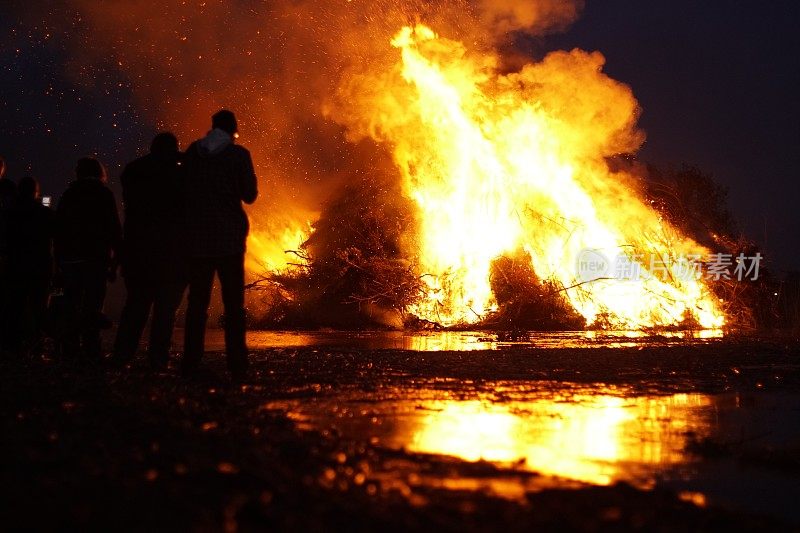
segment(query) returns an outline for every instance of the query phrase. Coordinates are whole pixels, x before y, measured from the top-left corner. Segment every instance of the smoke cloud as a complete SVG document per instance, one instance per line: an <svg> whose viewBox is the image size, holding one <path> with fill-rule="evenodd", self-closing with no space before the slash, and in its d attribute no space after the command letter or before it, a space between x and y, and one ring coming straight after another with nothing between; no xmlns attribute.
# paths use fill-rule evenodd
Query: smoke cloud
<svg viewBox="0 0 800 533"><path fill-rule="evenodd" d="M401 26L423 22L448 37L471 43L476 49L488 48L511 31L542 33L563 28L577 16L583 2L576 0L538 0L519 3L511 0L453 0L431 3L421 0L370 1L366 0L281 0L270 2L247 0L188 2L181 0L61 0L40 8L19 2L17 8L36 26L66 41L69 58L65 67L70 78L79 86L103 92L104 87L95 85L99 72L117 71L130 88L140 115L149 118L158 129L176 132L184 147L207 131L210 114L222 107L233 109L239 117L242 144L252 150L263 194L251 212L253 235L251 250L273 267L281 264L285 247L293 245L315 219L323 202L375 169L346 135L346 119L332 120L332 109L343 85L361 73L390 67L397 61L396 52L388 43Z"/></svg>
<svg viewBox="0 0 800 533"><path fill-rule="evenodd" d="M486 28L490 28L496 37L502 38L505 34L515 31L522 31L532 34L541 34L563 30L579 16L584 4L583 0L530 0L526 1L506 0L481 0L479 4L479 15Z"/></svg>

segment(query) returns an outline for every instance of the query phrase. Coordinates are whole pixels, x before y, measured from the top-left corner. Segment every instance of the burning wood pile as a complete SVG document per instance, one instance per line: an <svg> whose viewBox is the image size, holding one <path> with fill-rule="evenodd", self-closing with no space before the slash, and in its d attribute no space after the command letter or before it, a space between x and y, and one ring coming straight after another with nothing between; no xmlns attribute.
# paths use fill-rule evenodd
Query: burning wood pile
<svg viewBox="0 0 800 533"><path fill-rule="evenodd" d="M704 258L712 252L688 236L648 202L637 176L607 163L616 154L636 152L644 137L635 127L639 107L628 88L602 74L603 56L578 51L553 53L510 74L499 71L500 58L492 51L471 51L463 43L442 37L426 25L406 26L391 39L397 62L385 71L360 72L345 80L328 112L330 117L346 126L350 141L369 139L388 151L398 177L388 203L368 187L348 191L327 208L304 245L306 285L317 287L316 309L329 297L395 326L412 318L442 325L499 324L546 328L611 327L636 329L681 326L720 328L725 320L719 301L703 278L685 275L685 257ZM602 275L586 277L582 270L589 261L611 262L612 258L638 274L636 279L621 278L604 265ZM288 291L293 301L309 301L298 291ZM334 274L323 288L319 283L332 268Z"/></svg>
<svg viewBox="0 0 800 533"><path fill-rule="evenodd" d="M247 4L164 2L157 14L145 4L70 0L82 23L92 30L93 47L76 47L77 62L105 65L110 59L129 76L142 113L155 115L160 126L185 138L210 111L224 105L241 111L240 133L252 151L264 199L252 209L248 261L254 293L249 306L265 325L353 325L381 323L393 326L504 324L546 328L603 327L630 329L674 327L719 328L730 323L732 295L697 273L705 270L715 254L737 255L721 238L709 240L664 209L664 195L654 194L637 165L619 165L619 160L635 156L645 139L637 124L640 108L630 88L603 73L604 57L597 51L522 52L515 41L560 30L576 19L583 3L577 0L540 0L522 3L499 0L429 2L410 0L383 2L283 1Z"/></svg>

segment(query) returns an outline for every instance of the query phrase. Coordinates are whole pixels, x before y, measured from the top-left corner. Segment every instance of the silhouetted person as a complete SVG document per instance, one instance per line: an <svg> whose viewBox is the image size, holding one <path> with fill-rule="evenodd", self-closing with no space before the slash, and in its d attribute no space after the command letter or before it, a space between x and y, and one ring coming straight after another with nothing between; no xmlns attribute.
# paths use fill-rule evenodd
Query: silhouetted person
<svg viewBox="0 0 800 533"><path fill-rule="evenodd" d="M17 187L15 183L5 177L6 171L6 163L4 158L0 156L0 209L9 209L12 207L16 197L17 191Z"/></svg>
<svg viewBox="0 0 800 533"><path fill-rule="evenodd" d="M8 270L8 215L15 202L16 196L16 184L5 177L6 165L4 158L0 157L0 351L10 349L9 343L12 330L10 318L13 314L13 308L11 304L11 296L9 292L11 287Z"/></svg>
<svg viewBox="0 0 800 533"><path fill-rule="evenodd" d="M134 356L151 308L152 316L148 354L153 369L162 369L167 365L176 312L186 286L183 222L184 184L178 141L172 133L162 133L154 138L149 154L127 165L121 176L125 217L123 231L122 273L127 291L126 301L121 317L114 349L115 363L124 364Z"/></svg>
<svg viewBox="0 0 800 533"><path fill-rule="evenodd" d="M9 271L12 282L13 305L14 313L11 318L14 332L15 347L30 350L41 340L46 313L53 271L53 255L52 251L55 213L51 209L42 205L39 199L39 184L34 178L27 176L19 180L17 200L9 215Z"/></svg>
<svg viewBox="0 0 800 533"><path fill-rule="evenodd" d="M187 236L189 259L189 288L183 366L183 375L190 375L196 370L204 350L204 339L208 310L215 272L219 277L224 307L225 339L228 367L235 379L244 378L248 367L248 357L245 336L246 331L244 301L244 254L249 225L242 203L253 203L257 196L257 182L250 154L245 148L233 143L238 127L233 112L221 110L212 117L212 130L202 139L192 144L186 152L187 186L186 190Z"/></svg>
<svg viewBox="0 0 800 533"><path fill-rule="evenodd" d="M62 348L66 356L83 356L89 359L98 359L102 356L100 333L103 319L102 312L107 280L113 280L116 274L121 238L121 227L114 195L106 185L106 173L100 162L92 158L79 159L75 172L76 180L71 183L61 198L56 212L55 256L60 272L68 318Z"/></svg>

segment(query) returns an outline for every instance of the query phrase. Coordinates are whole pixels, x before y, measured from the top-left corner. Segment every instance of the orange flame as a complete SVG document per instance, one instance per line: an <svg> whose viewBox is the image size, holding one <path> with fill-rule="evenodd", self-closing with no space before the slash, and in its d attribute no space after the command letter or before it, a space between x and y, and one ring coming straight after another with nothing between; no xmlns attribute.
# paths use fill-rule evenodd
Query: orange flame
<svg viewBox="0 0 800 533"><path fill-rule="evenodd" d="M471 52L460 43L440 37L427 26L405 27L391 40L401 59L391 71L355 76L341 91L361 114L345 118L352 136L369 136L392 145L394 159L403 176L405 192L418 205L421 225L416 254L429 283L428 299L412 311L420 316L446 323L473 322L495 307L488 276L493 259L520 250L528 253L537 276L560 282L570 303L590 323L602 315L622 329L674 325L690 317L706 328L721 327L725 319L706 286L698 279L680 279L673 263L659 276L648 276L647 264L641 264L644 280L602 279L582 284L577 276L576 261L587 248L609 255L654 256L664 259L707 254L705 249L663 221L632 187L632 177L609 171L606 157L636 151L644 138L635 127L639 107L629 88L602 74L604 59L599 53L556 52L511 74L500 74L496 54Z"/></svg>

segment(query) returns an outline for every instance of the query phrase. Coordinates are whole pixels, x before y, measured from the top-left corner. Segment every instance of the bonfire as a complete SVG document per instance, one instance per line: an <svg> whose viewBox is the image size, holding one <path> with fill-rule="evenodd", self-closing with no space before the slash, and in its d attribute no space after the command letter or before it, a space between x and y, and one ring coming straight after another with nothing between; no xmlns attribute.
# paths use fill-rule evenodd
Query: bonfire
<svg viewBox="0 0 800 533"><path fill-rule="evenodd" d="M421 294L411 294L421 288L400 274L394 283L380 265L368 272L363 266L364 252L374 268L376 255L354 243L338 243L338 253L353 256L344 263L361 272L375 289L351 293L351 302L375 304L429 322L450 326L513 319L528 324L532 314L546 323L535 311L559 309L560 327L584 325L628 329L686 326L718 329L726 322L718 300L702 278L685 275L685 258L705 258L711 251L680 231L647 201L637 178L608 164L615 155L635 153L643 141L643 134L635 128L639 107L629 88L602 73L604 59L599 53L555 52L510 74L499 71L500 59L493 51L472 51L462 43L437 34L432 28L421 24L401 28L390 42L397 61L383 70L351 73L326 109L329 117L347 126L348 140L355 143L367 138L390 154L399 183L396 194L408 201L414 223L401 228L406 233L392 236L393 250L384 260L405 259L423 285ZM584 271L587 261L625 261L638 278L629 280L609 271L587 279ZM378 231L397 226L380 220L383 202L357 222ZM318 250L306 257L312 269L331 262L321 254L313 230L304 247ZM508 293L508 261L515 265L514 299L497 293L498 279L503 276ZM341 213L326 211L322 217L341 217ZM500 308L511 301L513 310Z"/></svg>

